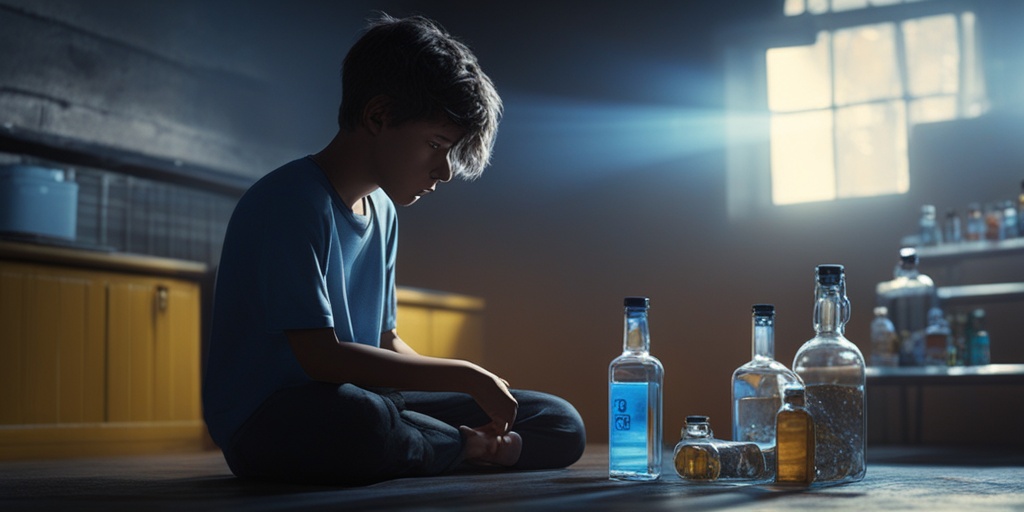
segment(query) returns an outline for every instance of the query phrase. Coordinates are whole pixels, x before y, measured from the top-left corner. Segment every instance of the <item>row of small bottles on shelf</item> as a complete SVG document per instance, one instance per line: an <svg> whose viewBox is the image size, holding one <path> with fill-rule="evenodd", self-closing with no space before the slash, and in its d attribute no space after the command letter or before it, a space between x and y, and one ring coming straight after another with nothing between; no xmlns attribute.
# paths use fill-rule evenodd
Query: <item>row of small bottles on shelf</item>
<svg viewBox="0 0 1024 512"><path fill-rule="evenodd" d="M905 346L900 342L901 338L889 316L887 307L879 306L874 309L875 317L871 325L871 352L868 365L876 367L919 366L970 366L991 364L990 348L991 344L989 332L984 328L985 310L980 308L969 311L957 311L946 316L941 308L931 308L928 315L928 324L923 335L912 339L905 335L903 338L912 340Z"/></svg>
<svg viewBox="0 0 1024 512"><path fill-rule="evenodd" d="M1024 236L1024 181L1016 203L1010 200L988 203L983 210L979 202L969 203L964 220L954 209L947 210L941 226L937 217L935 205L926 204L922 206L919 224L919 245L927 246L986 240L997 241Z"/></svg>
<svg viewBox="0 0 1024 512"><path fill-rule="evenodd" d="M981 308L969 312L952 312L947 316L941 308L934 281L918 269L919 259L915 248L908 247L900 250L900 259L894 271L894 279L877 284L876 290L877 304L871 326L871 344L870 365L880 367L909 366L945 366L984 365L990 363L990 339L984 325L985 312Z"/></svg>
<svg viewBox="0 0 1024 512"><path fill-rule="evenodd" d="M673 452L674 468L682 481L692 483L771 483L809 485L844 483L862 480L866 471L865 362L858 348L844 337L844 328L850 317L850 303L846 293L845 271L842 265L818 265L815 272L814 337L802 345L794 358L792 371L774 359L775 306L757 303L752 309L752 360L736 369L732 377L733 441L715 439L707 416L689 415ZM609 477L620 480L652 480L660 478L662 462L662 387L664 372L661 362L651 355L647 313L650 301L645 297L626 297L624 352L609 365Z"/></svg>

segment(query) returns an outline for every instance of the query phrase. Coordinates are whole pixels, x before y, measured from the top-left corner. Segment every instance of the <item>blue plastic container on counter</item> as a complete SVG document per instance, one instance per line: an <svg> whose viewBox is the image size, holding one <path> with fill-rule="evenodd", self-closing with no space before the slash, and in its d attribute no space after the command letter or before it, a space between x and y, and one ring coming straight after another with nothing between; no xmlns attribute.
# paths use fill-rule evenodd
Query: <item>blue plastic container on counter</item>
<svg viewBox="0 0 1024 512"><path fill-rule="evenodd" d="M47 237L74 240L76 232L78 192L78 184L65 179L65 174L63 170L20 164L0 165L0 233L9 234Z"/></svg>

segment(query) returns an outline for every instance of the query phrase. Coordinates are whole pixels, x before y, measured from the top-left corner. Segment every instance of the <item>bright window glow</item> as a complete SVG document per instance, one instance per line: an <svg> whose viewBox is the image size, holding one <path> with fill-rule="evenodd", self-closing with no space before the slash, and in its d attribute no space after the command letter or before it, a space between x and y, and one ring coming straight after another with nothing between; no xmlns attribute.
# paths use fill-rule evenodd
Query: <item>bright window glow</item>
<svg viewBox="0 0 1024 512"><path fill-rule="evenodd" d="M831 105L832 80L829 71L829 52L830 36L828 32L820 32L815 45L768 49L766 56L767 61L768 105L771 112L787 112L827 107Z"/></svg>
<svg viewBox="0 0 1024 512"><path fill-rule="evenodd" d="M813 45L768 49L766 53L768 107L771 114L771 166L772 202L778 205L880 195L906 193L909 189L908 140L912 125L980 115L985 110L984 89L974 45L974 15L969 12L928 16L908 20L845 27L819 33ZM914 0L785 0L785 15L822 14L910 2Z"/></svg>
<svg viewBox="0 0 1024 512"><path fill-rule="evenodd" d="M835 181L831 111L823 109L799 113L772 116L771 123L771 167L779 172L772 172L772 199L774 204L788 204L835 199L836 190Z"/></svg>
<svg viewBox="0 0 1024 512"><path fill-rule="evenodd" d="M906 193L909 187L905 111L904 101L894 100L882 103L865 103L836 109L835 131L836 135L836 185L838 197L858 197L900 193Z"/></svg>
<svg viewBox="0 0 1024 512"><path fill-rule="evenodd" d="M835 66L835 104L845 105L868 101L892 98L902 95L902 85L897 64L893 23L863 26L835 31L833 51Z"/></svg>
<svg viewBox="0 0 1024 512"><path fill-rule="evenodd" d="M956 94L959 89L959 73L960 55L957 34L956 18L949 15L943 15L904 21L902 25L908 62L914 63L908 70L908 85L911 96L922 96L936 94Z"/></svg>

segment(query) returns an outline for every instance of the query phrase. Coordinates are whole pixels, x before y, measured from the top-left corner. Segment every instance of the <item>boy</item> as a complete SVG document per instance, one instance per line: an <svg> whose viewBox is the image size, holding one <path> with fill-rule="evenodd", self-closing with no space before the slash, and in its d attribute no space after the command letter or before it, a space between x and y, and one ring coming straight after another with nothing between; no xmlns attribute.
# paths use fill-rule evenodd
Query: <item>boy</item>
<svg viewBox="0 0 1024 512"><path fill-rule="evenodd" d="M469 49L424 17L397 19L385 16L372 24L344 59L338 135L320 152L284 165L255 183L238 203L228 226L216 283L211 339L204 385L204 413L210 432L236 476L306 483L364 483L405 476L440 474L464 463L525 469L566 467L580 458L585 444L584 426L576 410L562 399L539 392L510 390L506 381L471 362L420 356L400 339L395 328L395 272L397 221L394 204L410 205L454 176L476 178L488 163L501 111L501 100Z"/></svg>

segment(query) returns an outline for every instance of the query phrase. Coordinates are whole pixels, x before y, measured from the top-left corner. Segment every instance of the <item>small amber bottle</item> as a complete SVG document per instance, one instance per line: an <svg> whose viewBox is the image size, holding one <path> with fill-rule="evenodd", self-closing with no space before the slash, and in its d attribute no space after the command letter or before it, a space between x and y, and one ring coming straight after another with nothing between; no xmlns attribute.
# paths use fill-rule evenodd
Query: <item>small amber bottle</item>
<svg viewBox="0 0 1024 512"><path fill-rule="evenodd" d="M804 387L791 386L784 389L784 402L777 415L776 421L777 451L777 465L776 482L780 484L801 485L809 485L814 481L815 471L815 424L810 414L804 407Z"/></svg>

